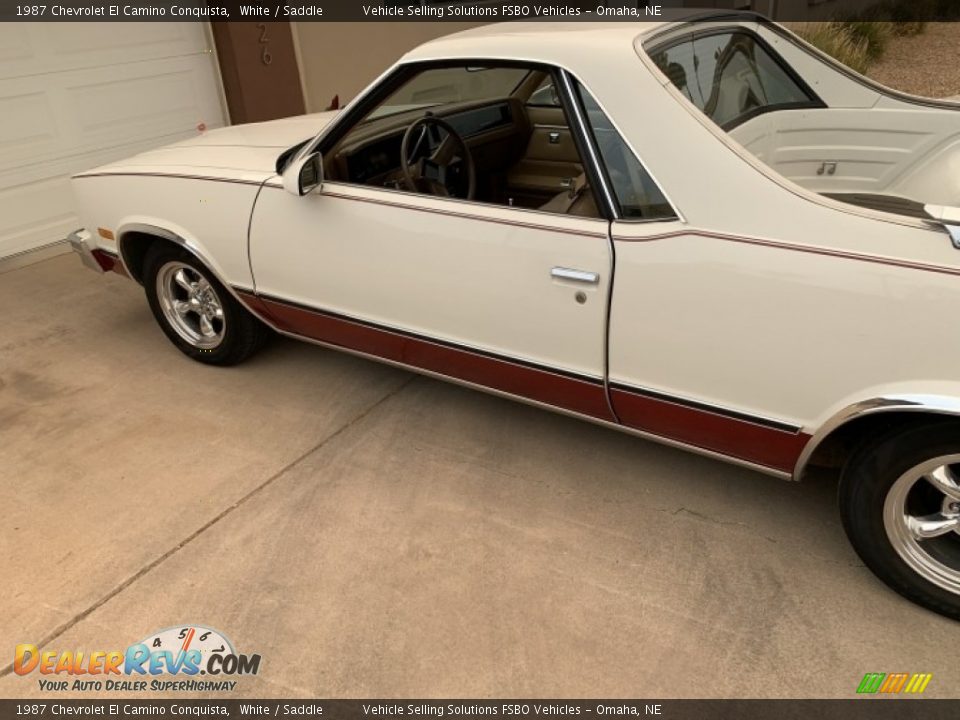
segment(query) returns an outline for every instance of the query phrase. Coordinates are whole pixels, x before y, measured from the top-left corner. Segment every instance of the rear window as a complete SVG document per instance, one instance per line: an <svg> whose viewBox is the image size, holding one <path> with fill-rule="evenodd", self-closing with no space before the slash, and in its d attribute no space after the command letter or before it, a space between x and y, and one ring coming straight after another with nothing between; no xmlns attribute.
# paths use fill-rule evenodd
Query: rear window
<svg viewBox="0 0 960 720"><path fill-rule="evenodd" d="M820 105L819 100L782 63L778 58L751 34L739 30L703 35L694 35L666 48L653 51L650 56L676 87L702 111L720 126L729 129L763 112Z"/></svg>

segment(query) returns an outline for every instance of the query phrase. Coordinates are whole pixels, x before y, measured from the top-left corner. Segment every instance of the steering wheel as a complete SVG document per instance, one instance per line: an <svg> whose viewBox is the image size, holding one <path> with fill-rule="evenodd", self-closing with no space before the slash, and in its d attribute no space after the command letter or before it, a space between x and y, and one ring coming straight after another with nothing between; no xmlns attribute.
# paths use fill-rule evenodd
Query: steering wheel
<svg viewBox="0 0 960 720"><path fill-rule="evenodd" d="M426 115L410 124L404 134L401 145L401 168L406 188L414 192L425 192L442 197L456 197L469 200L474 199L476 187L475 164L469 147L464 140L447 121L432 115ZM424 140L428 141L427 153L415 160L411 158L411 152L417 155ZM421 129L421 135L413 142L416 131ZM446 137L441 139L439 129L446 131Z"/></svg>

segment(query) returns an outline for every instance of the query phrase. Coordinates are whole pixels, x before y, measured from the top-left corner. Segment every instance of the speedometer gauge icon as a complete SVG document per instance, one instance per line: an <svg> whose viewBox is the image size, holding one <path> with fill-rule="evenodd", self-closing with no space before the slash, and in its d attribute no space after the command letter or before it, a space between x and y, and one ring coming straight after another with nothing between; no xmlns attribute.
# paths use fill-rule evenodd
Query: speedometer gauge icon
<svg viewBox="0 0 960 720"><path fill-rule="evenodd" d="M141 642L147 646L151 652L162 651L171 651L174 656L191 651L199 651L200 657L199 667L206 667L210 657L215 654L228 655L236 655L232 642L226 636L216 629L201 625L186 625L166 628L150 635Z"/></svg>

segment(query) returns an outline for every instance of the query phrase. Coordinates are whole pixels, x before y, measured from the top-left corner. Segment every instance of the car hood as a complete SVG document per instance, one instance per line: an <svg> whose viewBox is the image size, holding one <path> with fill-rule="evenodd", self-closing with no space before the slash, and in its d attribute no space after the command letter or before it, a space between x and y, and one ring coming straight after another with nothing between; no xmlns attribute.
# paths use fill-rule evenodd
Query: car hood
<svg viewBox="0 0 960 720"><path fill-rule="evenodd" d="M159 174L233 178L240 176L247 180L263 180L275 174L276 161L283 151L315 136L339 113L332 111L263 122L240 125L205 131L191 138L158 148L146 151L132 157L81 173L76 177L110 174Z"/></svg>

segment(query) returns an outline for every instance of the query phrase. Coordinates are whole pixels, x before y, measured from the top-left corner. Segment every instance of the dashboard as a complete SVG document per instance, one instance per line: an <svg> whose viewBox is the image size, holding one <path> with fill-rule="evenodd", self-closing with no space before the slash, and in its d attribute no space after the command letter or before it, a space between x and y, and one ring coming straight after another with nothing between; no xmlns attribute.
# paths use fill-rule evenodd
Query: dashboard
<svg viewBox="0 0 960 720"><path fill-rule="evenodd" d="M347 174L351 182L366 184L400 167L400 159L402 139L406 128L374 140L345 155ZM512 130L515 124L514 111L509 102L501 102L447 115L438 115L448 122L465 141L491 131L503 129Z"/></svg>

